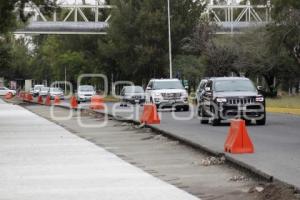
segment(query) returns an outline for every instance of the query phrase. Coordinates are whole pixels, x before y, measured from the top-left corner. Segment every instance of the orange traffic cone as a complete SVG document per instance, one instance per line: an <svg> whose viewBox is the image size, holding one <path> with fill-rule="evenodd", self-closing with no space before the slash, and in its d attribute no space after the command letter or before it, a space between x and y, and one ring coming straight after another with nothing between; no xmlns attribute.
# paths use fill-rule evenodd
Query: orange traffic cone
<svg viewBox="0 0 300 200"><path fill-rule="evenodd" d="M96 96L92 96L91 101L90 109L96 109L100 110L104 109L104 101L102 97L98 95L94 95Z"/></svg>
<svg viewBox="0 0 300 200"><path fill-rule="evenodd" d="M47 106L51 106L51 99L49 95L46 97L45 104Z"/></svg>
<svg viewBox="0 0 300 200"><path fill-rule="evenodd" d="M42 96L38 96L38 100L37 103L39 104L43 104L43 100Z"/></svg>
<svg viewBox="0 0 300 200"><path fill-rule="evenodd" d="M60 103L60 97L56 95L54 98L54 103L55 105L59 105Z"/></svg>
<svg viewBox="0 0 300 200"><path fill-rule="evenodd" d="M142 122L140 123L151 124L160 124L160 120L159 116L157 112L157 109L155 104L144 104L144 109L143 114L140 120Z"/></svg>
<svg viewBox="0 0 300 200"><path fill-rule="evenodd" d="M6 100L13 98L13 94L10 92L9 92L5 95L5 99L8 99Z"/></svg>
<svg viewBox="0 0 300 200"><path fill-rule="evenodd" d="M75 96L72 96L70 100L70 104L72 109L77 109L78 108L78 104L77 100Z"/></svg>
<svg viewBox="0 0 300 200"><path fill-rule="evenodd" d="M32 100L33 102L33 98L31 94L29 92L27 95L27 101L31 102Z"/></svg>
<svg viewBox="0 0 300 200"><path fill-rule="evenodd" d="M238 120L233 120L231 121L231 125L229 131L224 147L225 152L234 153L254 153L254 149L253 144L248 134L246 127L245 121L240 119L236 119Z"/></svg>

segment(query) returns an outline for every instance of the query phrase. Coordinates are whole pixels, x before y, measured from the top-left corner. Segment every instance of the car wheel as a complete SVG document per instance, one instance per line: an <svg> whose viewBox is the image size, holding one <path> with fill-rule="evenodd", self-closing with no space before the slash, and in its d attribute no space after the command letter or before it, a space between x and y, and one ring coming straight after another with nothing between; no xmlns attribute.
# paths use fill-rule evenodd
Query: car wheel
<svg viewBox="0 0 300 200"><path fill-rule="evenodd" d="M190 109L189 105L185 105L183 108L183 111L188 112Z"/></svg>
<svg viewBox="0 0 300 200"><path fill-rule="evenodd" d="M218 126L219 125L221 121L218 115L218 113L216 113L214 107L211 107L211 112L213 113L212 126Z"/></svg>
<svg viewBox="0 0 300 200"><path fill-rule="evenodd" d="M204 109L200 106L198 108L198 114L200 118L200 123L203 124L208 124L209 121L206 114L205 113Z"/></svg>
<svg viewBox="0 0 300 200"><path fill-rule="evenodd" d="M263 119L259 120L256 120L256 124L259 125L261 125L262 126L266 124L266 116L264 115Z"/></svg>

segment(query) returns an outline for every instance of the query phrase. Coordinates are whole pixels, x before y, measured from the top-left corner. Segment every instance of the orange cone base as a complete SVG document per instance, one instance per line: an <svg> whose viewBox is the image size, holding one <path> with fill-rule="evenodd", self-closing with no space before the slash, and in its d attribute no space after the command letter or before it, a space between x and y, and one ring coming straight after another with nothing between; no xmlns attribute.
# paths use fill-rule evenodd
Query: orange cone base
<svg viewBox="0 0 300 200"><path fill-rule="evenodd" d="M254 149L253 144L248 134L248 132L246 128L245 121L243 120L238 119L236 120L232 120L227 138L225 142L224 149L225 152L236 154L247 153L254 153Z"/></svg>
<svg viewBox="0 0 300 200"><path fill-rule="evenodd" d="M61 104L60 103L60 97L59 96L55 96L54 100L54 104L57 105Z"/></svg>
<svg viewBox="0 0 300 200"><path fill-rule="evenodd" d="M51 101L50 96L47 96L45 102L46 107L47 106L51 106Z"/></svg>
<svg viewBox="0 0 300 200"><path fill-rule="evenodd" d="M70 100L70 104L72 109L76 109L78 107L78 103L76 97L74 96L72 96Z"/></svg>
<svg viewBox="0 0 300 200"><path fill-rule="evenodd" d="M98 95L94 95L93 97L92 95L91 101L91 105L89 107L90 109L97 110L102 110L106 107L104 107L104 102L103 97L102 97Z"/></svg>
<svg viewBox="0 0 300 200"><path fill-rule="evenodd" d="M157 112L157 109L155 104L144 104L144 109L141 119L140 118L141 123L150 124L160 124L160 120L159 116Z"/></svg>
<svg viewBox="0 0 300 200"><path fill-rule="evenodd" d="M43 100L42 96L38 96L38 100L37 103L39 104L43 104Z"/></svg>

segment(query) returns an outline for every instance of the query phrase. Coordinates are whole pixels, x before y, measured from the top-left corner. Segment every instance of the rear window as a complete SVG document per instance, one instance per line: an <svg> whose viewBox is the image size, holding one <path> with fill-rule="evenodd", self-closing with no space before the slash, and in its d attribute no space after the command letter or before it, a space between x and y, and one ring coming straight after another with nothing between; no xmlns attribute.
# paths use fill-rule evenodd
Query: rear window
<svg viewBox="0 0 300 200"><path fill-rule="evenodd" d="M214 84L214 88L216 92L221 92L230 91L234 92L235 91L256 91L256 89L253 84L250 80L217 80Z"/></svg>

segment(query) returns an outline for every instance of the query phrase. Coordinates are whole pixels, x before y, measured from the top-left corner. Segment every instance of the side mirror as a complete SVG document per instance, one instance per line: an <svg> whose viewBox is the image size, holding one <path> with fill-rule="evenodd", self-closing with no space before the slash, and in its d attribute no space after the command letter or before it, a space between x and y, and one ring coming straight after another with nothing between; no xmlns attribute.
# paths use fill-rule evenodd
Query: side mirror
<svg viewBox="0 0 300 200"><path fill-rule="evenodd" d="M151 87L147 87L146 90L152 90L152 88Z"/></svg>
<svg viewBox="0 0 300 200"><path fill-rule="evenodd" d="M257 86L257 90L259 91L263 91L263 86Z"/></svg>
<svg viewBox="0 0 300 200"><path fill-rule="evenodd" d="M205 87L205 90L206 92L211 91L210 88L211 87Z"/></svg>
<svg viewBox="0 0 300 200"><path fill-rule="evenodd" d="M187 90L189 89L189 86L187 86L183 87Z"/></svg>

